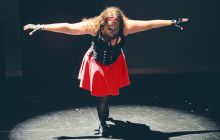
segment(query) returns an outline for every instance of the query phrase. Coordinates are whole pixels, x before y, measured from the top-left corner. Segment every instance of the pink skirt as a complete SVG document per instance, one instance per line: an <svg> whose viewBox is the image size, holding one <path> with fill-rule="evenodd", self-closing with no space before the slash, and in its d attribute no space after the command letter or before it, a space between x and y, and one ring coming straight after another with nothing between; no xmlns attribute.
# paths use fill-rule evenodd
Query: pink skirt
<svg viewBox="0 0 220 140"><path fill-rule="evenodd" d="M80 81L80 88L82 88L90 91L93 97L94 96L109 96L107 95L115 96L119 94L119 88L129 85L130 83L127 66L124 54L122 51L122 53L114 63L110 65L104 65L98 62L94 59L90 53L89 49L84 56L80 69L79 73L78 78Z"/></svg>

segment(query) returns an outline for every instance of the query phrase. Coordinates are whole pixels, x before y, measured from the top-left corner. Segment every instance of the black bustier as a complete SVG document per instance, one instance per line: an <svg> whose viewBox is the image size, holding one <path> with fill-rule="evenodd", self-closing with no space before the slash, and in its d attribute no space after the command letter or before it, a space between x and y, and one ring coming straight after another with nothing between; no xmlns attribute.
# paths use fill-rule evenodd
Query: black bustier
<svg viewBox="0 0 220 140"><path fill-rule="evenodd" d="M115 62L122 52L122 49L124 45L124 37L121 37L121 39L119 43L113 46L109 46L103 39L104 38L100 38L100 35L97 35L91 43L91 52L95 60L96 60L101 63L105 65L109 65Z"/></svg>

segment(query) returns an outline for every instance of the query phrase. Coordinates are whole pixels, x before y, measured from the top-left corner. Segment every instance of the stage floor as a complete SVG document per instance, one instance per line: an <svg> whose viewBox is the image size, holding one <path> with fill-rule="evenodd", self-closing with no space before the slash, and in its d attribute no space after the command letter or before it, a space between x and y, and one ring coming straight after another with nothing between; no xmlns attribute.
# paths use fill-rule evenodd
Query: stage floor
<svg viewBox="0 0 220 140"><path fill-rule="evenodd" d="M0 133L2 135L8 136L8 139L13 140L51 140L58 139L56 140L77 139L102 139L102 140L111 138L117 140L119 139L124 140L220 140L220 131L219 126L215 122L210 119L203 116L194 114L195 113L176 109L161 107L150 106L140 105L115 105L110 107L110 118L108 122L110 128L109 134L110 134L109 138L104 138L97 134L97 131L99 123L96 112L96 108L87 106L83 107L76 108L72 108L65 110L58 110L54 112L49 112L44 114L40 114L24 121L19 123L10 130L1 130Z"/></svg>
<svg viewBox="0 0 220 140"><path fill-rule="evenodd" d="M220 140L220 129L219 96L220 90L219 86L220 78L220 73L194 73L190 74L150 75L137 75L131 76L131 85L120 90L120 95L115 97L110 98L109 102L110 106L110 118L108 122L110 127L109 138L103 138L97 131L99 123L96 110L97 99L91 96L89 92L83 90L78 88L78 84L73 87L68 87L72 90L65 90L65 84L58 87L51 85L51 89L46 86L33 85L30 87L23 88L22 79L13 79L8 81L5 87L5 90L1 90L0 115L0 140L56 140L79 139L103 139L140 140ZM29 93L26 88L35 90Z"/></svg>

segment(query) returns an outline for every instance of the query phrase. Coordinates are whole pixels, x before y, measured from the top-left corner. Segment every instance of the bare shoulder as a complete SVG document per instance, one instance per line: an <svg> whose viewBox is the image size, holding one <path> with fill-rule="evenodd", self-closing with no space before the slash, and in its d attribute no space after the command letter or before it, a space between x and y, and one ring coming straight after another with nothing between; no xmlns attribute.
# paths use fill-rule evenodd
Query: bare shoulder
<svg viewBox="0 0 220 140"><path fill-rule="evenodd" d="M80 22L71 24L71 28L74 29L79 30L79 33L80 35L87 34L94 36L96 33L94 32L93 25L90 21L82 21Z"/></svg>
<svg viewBox="0 0 220 140"><path fill-rule="evenodd" d="M91 21L82 21L82 23L84 27L85 32L90 35L95 36L96 34L95 26L93 22Z"/></svg>
<svg viewBox="0 0 220 140"><path fill-rule="evenodd" d="M137 26L138 25L137 20L126 19L125 21L124 19L124 31L123 31L125 36L126 36L133 33L134 31L135 26Z"/></svg>
<svg viewBox="0 0 220 140"><path fill-rule="evenodd" d="M126 36L130 33L128 31L129 25L129 21L130 23L129 19L125 19L127 20L124 20L124 25L123 30L124 36Z"/></svg>

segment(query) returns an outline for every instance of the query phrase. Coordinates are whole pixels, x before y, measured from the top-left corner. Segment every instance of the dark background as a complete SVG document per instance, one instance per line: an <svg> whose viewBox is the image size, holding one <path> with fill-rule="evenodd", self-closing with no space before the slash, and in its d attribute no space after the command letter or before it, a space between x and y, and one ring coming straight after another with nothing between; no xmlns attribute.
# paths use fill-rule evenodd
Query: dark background
<svg viewBox="0 0 220 140"><path fill-rule="evenodd" d="M220 52L220 47L219 36L218 34L220 30L217 26L219 25L219 7L218 9L219 2L216 0L207 1L203 0L199 1L191 0L170 0L164 1L160 0L148 1L143 0L131 1L124 1L120 0L114 2L123 9L128 16L133 19L143 19L147 20L156 19L169 19L181 17L187 17L190 19L189 23L185 25L185 31L180 31L173 28L172 27L168 28L167 27L140 33L133 36L129 37L127 46L128 62L130 68L177 68L181 67L183 72L187 70L191 69L191 71L201 71L203 68L208 67L210 71L212 67L219 68L220 64L219 62L220 58L218 52ZM106 5L107 4L111 5L111 1L106 1Z"/></svg>
<svg viewBox="0 0 220 140"><path fill-rule="evenodd" d="M22 0L10 1L1 1L2 28L2 33L5 44L3 48L5 52L5 76L21 76L24 71L31 65L35 65L31 59L38 61L41 69L46 64L40 63L41 60L56 64L57 60L49 60L49 57L44 58L40 55L50 56L51 59L58 59L59 62L79 64L84 52L89 47L91 37L87 36L73 36L50 33L43 33L30 37L22 31L22 27L28 23L39 23L44 24L51 23L68 22L72 23L81 21L83 17L91 17L99 14L104 7L113 5L121 8L129 18L134 19L146 20L157 19L171 19L181 17L186 17L190 18L190 22L185 25L185 30L181 31L171 27L166 27L147 31L132 35L128 37L125 51L127 55L127 60L130 71L134 75L133 69L144 69L143 73L148 74L148 69L152 73L159 69L159 73L164 73L167 69L171 72L184 72L219 71L220 67L218 51L220 53L220 43L218 33L220 29L218 28L219 22L219 10L218 8L219 2L216 0L207 1L203 0L198 2L190 0L180 1L171 0L165 1L160 0L152 1L139 0L134 2L132 1L108 0L76 1L67 0L63 1L55 0L51 0L35 2L34 0ZM70 57L66 59L69 53ZM62 51L65 53L58 53ZM78 54L76 57L74 54ZM58 65L62 68L63 66Z"/></svg>
<svg viewBox="0 0 220 140"><path fill-rule="evenodd" d="M82 0L78 1L68 0L3 0L0 2L1 8L0 57L0 76L1 80L0 95L2 117L16 116L23 113L22 108L29 108L33 112L47 110L55 109L59 108L93 104L94 102L93 98L89 96L89 92L79 89L78 72L84 54L89 47L91 39L90 35L78 36L72 36L63 34L48 32L42 32L28 37L28 33L23 31L23 25L30 23L41 24L65 22L73 23L81 21L82 18L86 18L98 15L103 8L110 5L119 6L129 18L134 19L148 20L155 19L169 19L181 17L186 17L190 18L190 22L185 25L185 30L181 31L172 27L167 27L151 30L128 36L125 51L132 85L121 90L121 95L115 98L113 103L122 104L144 104L162 106L177 107L191 111L192 107L196 113L203 113L217 120L220 116L217 112L219 105L218 95L220 92L219 86L220 80L220 60L219 22L219 4L218 0L204 1L186 0L182 1L170 0L167 1L161 0L148 1L144 0L133 1L111 0ZM207 108L211 110L208 114L203 110ZM189 105L188 102L194 103Z"/></svg>

